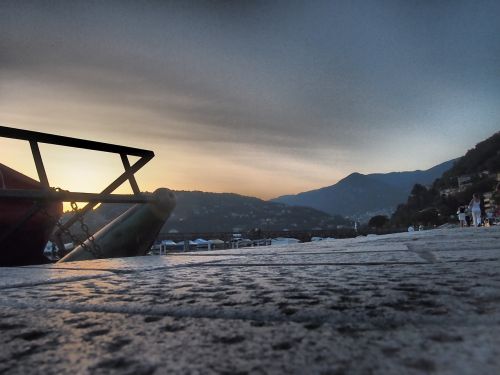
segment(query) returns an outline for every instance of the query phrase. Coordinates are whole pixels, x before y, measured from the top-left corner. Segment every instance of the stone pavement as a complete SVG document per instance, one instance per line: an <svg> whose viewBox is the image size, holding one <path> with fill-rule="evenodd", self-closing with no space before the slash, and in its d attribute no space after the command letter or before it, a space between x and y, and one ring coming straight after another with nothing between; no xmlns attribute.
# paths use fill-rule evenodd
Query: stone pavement
<svg viewBox="0 0 500 375"><path fill-rule="evenodd" d="M0 269L0 374L332 374L500 374L500 227L487 228L448 229L271 247L67 263L58 265Z"/></svg>

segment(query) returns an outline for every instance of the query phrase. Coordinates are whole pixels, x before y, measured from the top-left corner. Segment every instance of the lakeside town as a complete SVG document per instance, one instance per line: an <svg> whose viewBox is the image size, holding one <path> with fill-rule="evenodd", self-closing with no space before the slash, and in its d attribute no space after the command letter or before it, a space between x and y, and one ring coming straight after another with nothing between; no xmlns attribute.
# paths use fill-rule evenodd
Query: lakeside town
<svg viewBox="0 0 500 375"><path fill-rule="evenodd" d="M465 1L321 0L268 1L186 0L179 1L1 0L0 10L0 375L500 375L500 0Z"/></svg>

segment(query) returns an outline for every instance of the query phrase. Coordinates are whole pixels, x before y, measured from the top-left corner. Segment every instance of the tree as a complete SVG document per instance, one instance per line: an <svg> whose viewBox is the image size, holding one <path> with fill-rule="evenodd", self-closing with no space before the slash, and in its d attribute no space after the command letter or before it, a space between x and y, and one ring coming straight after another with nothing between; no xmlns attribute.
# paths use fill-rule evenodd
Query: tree
<svg viewBox="0 0 500 375"><path fill-rule="evenodd" d="M440 224L439 211L435 208L427 208L416 213L415 216L416 221L425 225L436 225Z"/></svg>
<svg viewBox="0 0 500 375"><path fill-rule="evenodd" d="M399 204L395 212L393 214L391 218L392 223L397 226L407 226L412 220L412 216L413 212L407 204Z"/></svg>
<svg viewBox="0 0 500 375"><path fill-rule="evenodd" d="M389 221L389 219L387 216L383 215L376 215L369 220L368 224L370 227L381 228L386 225Z"/></svg>

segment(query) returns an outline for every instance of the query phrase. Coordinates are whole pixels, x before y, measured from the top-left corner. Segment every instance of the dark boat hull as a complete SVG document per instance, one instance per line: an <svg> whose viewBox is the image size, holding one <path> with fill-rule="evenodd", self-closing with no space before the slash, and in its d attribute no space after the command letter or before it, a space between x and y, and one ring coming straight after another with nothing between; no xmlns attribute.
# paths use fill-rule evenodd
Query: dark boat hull
<svg viewBox="0 0 500 375"><path fill-rule="evenodd" d="M14 199L0 198L0 266L12 266L41 264L49 262L43 253L44 248L56 224L62 213L62 202L53 202L45 203L27 199ZM17 189L42 190L43 186L39 182L0 163L0 189Z"/></svg>

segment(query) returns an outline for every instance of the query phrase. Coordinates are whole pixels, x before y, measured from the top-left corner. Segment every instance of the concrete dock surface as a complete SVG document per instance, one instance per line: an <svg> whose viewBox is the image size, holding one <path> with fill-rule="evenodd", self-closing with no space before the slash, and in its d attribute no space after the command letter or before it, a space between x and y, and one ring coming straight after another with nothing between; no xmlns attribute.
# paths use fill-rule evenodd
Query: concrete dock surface
<svg viewBox="0 0 500 375"><path fill-rule="evenodd" d="M355 374L500 374L500 227L485 228L445 229L270 247L262 247L80 262L43 266L0 268L0 374L315 374L332 375Z"/></svg>

